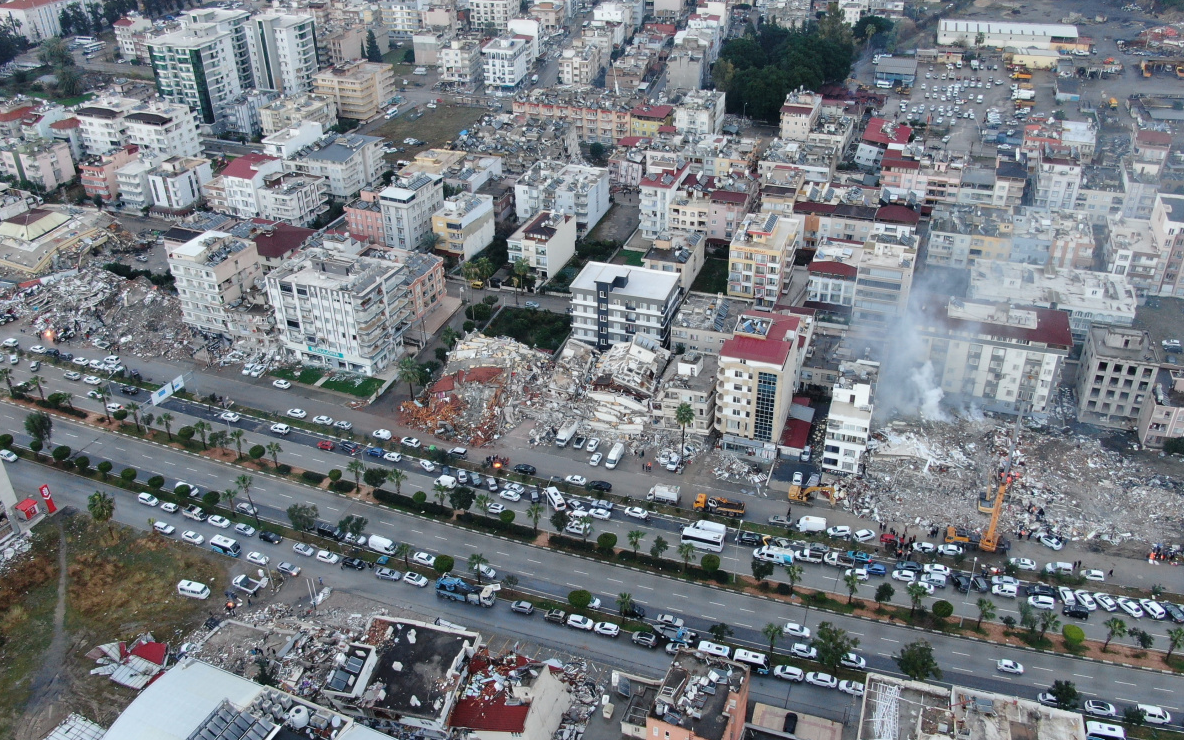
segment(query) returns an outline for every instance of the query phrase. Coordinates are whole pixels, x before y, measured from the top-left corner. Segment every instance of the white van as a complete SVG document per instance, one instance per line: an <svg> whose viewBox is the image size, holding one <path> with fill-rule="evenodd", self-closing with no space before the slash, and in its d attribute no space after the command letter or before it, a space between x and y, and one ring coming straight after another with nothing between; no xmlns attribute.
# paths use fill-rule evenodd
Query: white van
<svg viewBox="0 0 1184 740"><path fill-rule="evenodd" d="M1051 562L1046 564L1043 570L1044 573L1048 574L1073 575L1073 568L1072 563L1065 562Z"/></svg>
<svg viewBox="0 0 1184 740"><path fill-rule="evenodd" d="M370 549L383 555L393 555L395 550L395 543L390 539L376 535L371 535L368 539L367 544Z"/></svg>
<svg viewBox="0 0 1184 740"><path fill-rule="evenodd" d="M735 653L734 658L735 661L749 665L754 671L761 675L767 675L770 669L767 655L761 653L738 648Z"/></svg>
<svg viewBox="0 0 1184 740"><path fill-rule="evenodd" d="M797 525L799 532L804 533L825 531L827 527L827 522L825 518L813 516L803 516L798 520Z"/></svg>
<svg viewBox="0 0 1184 740"><path fill-rule="evenodd" d="M184 597L204 600L209 598L211 591L206 585L195 581L187 580L182 580L177 585L177 593Z"/></svg>
<svg viewBox="0 0 1184 740"><path fill-rule="evenodd" d="M564 511L567 509L566 502L560 491L554 487L547 487L545 491L548 503L555 511Z"/></svg>
<svg viewBox="0 0 1184 740"><path fill-rule="evenodd" d="M880 80L875 83L875 87L882 89L892 89L892 82L885 80Z"/></svg>
<svg viewBox="0 0 1184 740"><path fill-rule="evenodd" d="M1144 712L1145 720L1147 724L1158 725L1165 725L1170 724L1172 718L1170 713L1161 707L1156 705L1144 704L1137 704L1136 707Z"/></svg>
<svg viewBox="0 0 1184 740"><path fill-rule="evenodd" d="M1087 736L1087 740L1126 740L1125 730L1121 726L1095 721L1087 721L1085 724Z"/></svg>
<svg viewBox="0 0 1184 740"><path fill-rule="evenodd" d="M455 477L447 475L440 475L435 481L435 485L440 485L449 490L457 488L457 480Z"/></svg>
<svg viewBox="0 0 1184 740"><path fill-rule="evenodd" d="M697 646L698 651L725 658L730 657L730 649L729 647L708 641L700 641Z"/></svg>

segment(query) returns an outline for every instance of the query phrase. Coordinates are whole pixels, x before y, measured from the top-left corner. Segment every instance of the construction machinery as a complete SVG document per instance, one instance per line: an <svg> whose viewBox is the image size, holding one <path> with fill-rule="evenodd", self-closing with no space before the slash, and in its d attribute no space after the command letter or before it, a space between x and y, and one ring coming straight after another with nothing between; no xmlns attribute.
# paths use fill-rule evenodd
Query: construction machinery
<svg viewBox="0 0 1184 740"><path fill-rule="evenodd" d="M451 574L450 572L439 577L436 582L436 594L438 598L446 599L488 607L493 607L497 599L496 595L500 588L500 584L489 584L479 587Z"/></svg>
<svg viewBox="0 0 1184 740"><path fill-rule="evenodd" d="M990 513L991 517L989 525L979 541L979 549L985 552L1005 552L1010 549L1010 541L999 536L998 529L1005 498L1010 488L1020 476L1018 471L1013 470L1023 416L1022 412L1017 415L1005 463L998 473L998 484ZM980 501L980 511L982 506Z"/></svg>
<svg viewBox="0 0 1184 740"><path fill-rule="evenodd" d="M833 504L835 492L833 486L817 486L805 487L798 485L790 486L788 493L788 500L792 503L796 503L809 506L813 505L812 501L816 494L824 496L827 500Z"/></svg>
<svg viewBox="0 0 1184 740"><path fill-rule="evenodd" d="M698 494L693 505L693 511L707 511L712 514L732 518L742 518L747 508L743 502L720 497L708 498L706 494Z"/></svg>

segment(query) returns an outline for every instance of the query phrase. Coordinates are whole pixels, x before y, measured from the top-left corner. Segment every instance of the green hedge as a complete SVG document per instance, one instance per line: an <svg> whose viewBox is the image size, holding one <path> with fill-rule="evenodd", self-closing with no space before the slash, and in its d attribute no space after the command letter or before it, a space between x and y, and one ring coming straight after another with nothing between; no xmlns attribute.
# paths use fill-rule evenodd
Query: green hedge
<svg viewBox="0 0 1184 740"><path fill-rule="evenodd" d="M458 521L469 526L524 539L533 540L536 534L532 527L511 523L504 522L499 518L484 516L468 512L464 512L459 516Z"/></svg>
<svg viewBox="0 0 1184 740"><path fill-rule="evenodd" d="M434 517L451 517L453 510L449 507L440 505L431 501L425 501L419 504L410 497L392 492L380 488L373 491L374 498L380 502L389 506L403 510L423 514Z"/></svg>
<svg viewBox="0 0 1184 740"><path fill-rule="evenodd" d="M332 490L339 493L349 493L355 490L356 486L353 481L339 480L331 484Z"/></svg>
<svg viewBox="0 0 1184 740"><path fill-rule="evenodd" d="M326 477L325 475L315 471L304 471L301 475L302 478L307 481L318 485L324 481Z"/></svg>

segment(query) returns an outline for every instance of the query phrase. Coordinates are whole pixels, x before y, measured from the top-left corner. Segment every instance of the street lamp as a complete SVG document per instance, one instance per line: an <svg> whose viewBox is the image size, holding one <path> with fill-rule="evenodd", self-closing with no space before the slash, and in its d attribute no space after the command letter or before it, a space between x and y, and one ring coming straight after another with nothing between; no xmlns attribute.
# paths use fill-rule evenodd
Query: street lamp
<svg viewBox="0 0 1184 740"><path fill-rule="evenodd" d="M968 597L973 584L973 580L977 567L977 557L976 555L972 562L971 577L971 582L968 586L963 603L968 609L969 605ZM959 628L961 628L966 615L961 615L959 623Z"/></svg>

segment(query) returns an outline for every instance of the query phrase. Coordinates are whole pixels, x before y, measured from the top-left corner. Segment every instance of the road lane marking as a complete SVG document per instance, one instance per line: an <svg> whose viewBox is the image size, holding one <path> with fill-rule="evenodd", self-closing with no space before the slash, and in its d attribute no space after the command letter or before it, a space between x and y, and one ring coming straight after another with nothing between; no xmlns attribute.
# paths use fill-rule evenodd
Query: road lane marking
<svg viewBox="0 0 1184 740"><path fill-rule="evenodd" d="M509 554L499 551L495 551L495 554L505 557L509 557Z"/></svg>
<svg viewBox="0 0 1184 740"><path fill-rule="evenodd" d="M1039 670L1043 670L1049 672L1053 672L1053 669L1037 666L1033 666L1034 669Z"/></svg>
<svg viewBox="0 0 1184 740"><path fill-rule="evenodd" d="M588 573L581 571L577 570L573 570L574 573L586 576L588 575Z"/></svg>
<svg viewBox="0 0 1184 740"><path fill-rule="evenodd" d="M1132 683L1115 680L1114 679L1114 683L1130 686L1134 686L1137 684Z"/></svg>
<svg viewBox="0 0 1184 740"><path fill-rule="evenodd" d="M754 610L742 608L739 608L739 611L750 613L754 613Z"/></svg>
<svg viewBox="0 0 1184 740"><path fill-rule="evenodd" d="M1152 687L1156 690L1168 693L1174 693L1172 690L1163 688L1156 687Z"/></svg>
<svg viewBox="0 0 1184 740"><path fill-rule="evenodd" d="M951 670L959 671L964 672L971 673L970 669L964 668L957 666L951 666Z"/></svg>
<svg viewBox="0 0 1184 740"><path fill-rule="evenodd" d="M680 594L675 593L671 595L681 598L685 598L684 599L688 598L687 596Z"/></svg>
<svg viewBox="0 0 1184 740"><path fill-rule="evenodd" d="M1086 679L1092 679L1092 676L1085 675L1081 674L1072 674L1073 676Z"/></svg>
<svg viewBox="0 0 1184 740"><path fill-rule="evenodd" d="M79 435L68 432L63 432L63 436L69 437L72 438L78 438Z"/></svg>
<svg viewBox="0 0 1184 740"><path fill-rule="evenodd" d="M196 473L199 472L195 469L187 467L186 470L192 472Z"/></svg>
<svg viewBox="0 0 1184 740"><path fill-rule="evenodd" d="M434 535L436 539L446 540L448 538L438 535Z"/></svg>
<svg viewBox="0 0 1184 740"><path fill-rule="evenodd" d="M752 629L752 625L750 625L742 623L736 623L738 627L739 626Z"/></svg>
<svg viewBox="0 0 1184 740"><path fill-rule="evenodd" d="M278 493L278 495L287 498L292 499L293 497L289 495L282 493Z"/></svg>
<svg viewBox="0 0 1184 740"><path fill-rule="evenodd" d="M616 583L623 584L622 580L610 578L606 578L607 581Z"/></svg>
<svg viewBox="0 0 1184 740"><path fill-rule="evenodd" d="M726 605L722 603L718 602L709 602L710 604L719 606L727 608L726 607Z"/></svg>
<svg viewBox="0 0 1184 740"><path fill-rule="evenodd" d="M527 561L530 562L538 564L541 564L541 561L539 561L527 558Z"/></svg>
<svg viewBox="0 0 1184 740"><path fill-rule="evenodd" d="M897 640L889 638L883 637L885 638L880 638L884 641L895 643L899 643L899 640Z"/></svg>
<svg viewBox="0 0 1184 740"><path fill-rule="evenodd" d="M877 653L882 657L890 658L894 657L893 655L886 653Z"/></svg>
<svg viewBox="0 0 1184 740"><path fill-rule="evenodd" d="M849 632L848 634L859 636L861 637L865 635L863 633L853 632Z"/></svg>
<svg viewBox="0 0 1184 740"><path fill-rule="evenodd" d="M637 588L640 588L648 590L654 590L654 588L650 586L647 586L638 584Z"/></svg>
<svg viewBox="0 0 1184 740"><path fill-rule="evenodd" d="M422 536L423 532L422 531L411 529L410 531L414 532L412 533L421 534Z"/></svg>

